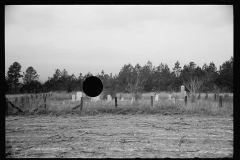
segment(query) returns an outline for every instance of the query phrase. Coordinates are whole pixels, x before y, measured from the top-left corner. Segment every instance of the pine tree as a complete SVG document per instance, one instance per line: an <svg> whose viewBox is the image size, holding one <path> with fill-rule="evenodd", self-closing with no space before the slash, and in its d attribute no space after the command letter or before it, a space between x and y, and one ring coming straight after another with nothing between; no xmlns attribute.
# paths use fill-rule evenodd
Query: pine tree
<svg viewBox="0 0 240 160"><path fill-rule="evenodd" d="M23 72L23 76L24 74L23 79L24 83L29 83L33 81L37 81L39 78L39 76L36 71L32 66L31 66L27 68L26 73Z"/></svg>
<svg viewBox="0 0 240 160"><path fill-rule="evenodd" d="M15 93L17 92L17 88L18 88L20 84L19 82L19 78L24 77L20 74L21 70L21 66L18 62L14 62L13 65L12 64L9 68L9 71L7 73L7 83L9 87L9 89L11 93Z"/></svg>
<svg viewBox="0 0 240 160"><path fill-rule="evenodd" d="M173 67L173 71L176 77L179 77L181 73L181 69L180 64L178 61L175 63L174 69Z"/></svg>

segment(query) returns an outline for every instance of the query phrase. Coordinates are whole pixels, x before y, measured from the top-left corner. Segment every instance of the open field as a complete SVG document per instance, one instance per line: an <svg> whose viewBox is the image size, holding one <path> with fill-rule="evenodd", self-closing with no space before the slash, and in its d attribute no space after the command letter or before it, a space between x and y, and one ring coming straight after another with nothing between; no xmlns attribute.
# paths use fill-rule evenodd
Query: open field
<svg viewBox="0 0 240 160"><path fill-rule="evenodd" d="M63 116L44 115L44 116L35 115L27 116L7 116L5 125L6 131L6 149L7 157L22 158L26 157L33 158L48 158L52 157L77 158L144 158L163 158L167 157L174 158L195 158L193 157L208 158L233 157L233 117L220 116L189 116L173 115L169 116L157 114L153 115L120 115L102 114L98 116L80 116L76 114L67 114Z"/></svg>
<svg viewBox="0 0 240 160"><path fill-rule="evenodd" d="M154 103L151 107L150 98L154 93L143 94L142 99L131 103L131 95L127 94L121 94L125 101L118 100L118 105L116 109L114 100L109 102L103 100L96 102L90 102L89 98L84 97L82 112L79 108L72 110L75 106L80 105L80 101L71 102L71 94L61 93L53 93L53 95L47 98L45 103L42 96L24 101L18 99L17 102L15 97L25 97L31 95L6 95L7 98L15 105L21 108L25 113L11 112L11 114L6 116L5 128L6 150L6 157L21 158L27 157L32 158L49 158L51 157L82 158L163 158L167 157L174 158L195 158L193 157L208 158L233 157L233 95L223 98L222 107L219 106L219 102L214 100L213 95L209 94L208 99L203 98L205 95L193 102L188 101L187 105L178 99L174 102L168 99L168 93L159 93L159 101ZM34 110L43 104L46 104L47 108L43 108L36 112ZM173 93L172 97L178 98L178 93Z"/></svg>

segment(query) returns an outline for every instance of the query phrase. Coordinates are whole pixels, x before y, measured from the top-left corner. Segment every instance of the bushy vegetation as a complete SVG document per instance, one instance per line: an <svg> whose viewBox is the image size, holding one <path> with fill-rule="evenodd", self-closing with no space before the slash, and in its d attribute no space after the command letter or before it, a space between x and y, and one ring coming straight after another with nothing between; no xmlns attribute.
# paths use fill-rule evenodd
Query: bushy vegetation
<svg viewBox="0 0 240 160"><path fill-rule="evenodd" d="M103 72L94 76L98 77L103 81L105 95L110 94L113 98L118 92L127 93L132 93L135 98L140 98L140 92L159 92L168 91L175 92L180 91L180 87L183 83L196 78L204 82L201 86L201 92L205 93L209 92L213 92L217 89L222 92L233 92L233 56L231 59L223 63L218 70L212 61L209 65L205 64L201 67L197 66L194 62L190 62L190 63L181 67L177 60L174 67L171 71L166 63L165 65L161 64L155 67L149 60L143 67L138 64L134 67L130 64L124 65L118 74L113 76L112 74L108 75ZM49 77L47 81L42 84L38 81L39 77L36 70L31 66L27 68L26 73L21 74L21 66L18 62L14 62L9 68L9 70L5 79L6 94L22 94L31 93L58 92L65 91L69 93L75 91L81 91L83 81L92 74L90 72L83 76L81 72L77 78L74 74L69 75L65 68L62 72L57 68L52 77ZM20 78L23 78L23 83L19 82Z"/></svg>

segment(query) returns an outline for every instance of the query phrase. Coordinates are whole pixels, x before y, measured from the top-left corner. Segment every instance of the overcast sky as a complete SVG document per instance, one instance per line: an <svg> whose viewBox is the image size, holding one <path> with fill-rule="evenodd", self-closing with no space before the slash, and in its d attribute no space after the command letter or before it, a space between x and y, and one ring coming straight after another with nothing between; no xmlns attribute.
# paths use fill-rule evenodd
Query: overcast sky
<svg viewBox="0 0 240 160"><path fill-rule="evenodd" d="M40 76L40 81L43 82L54 74L56 69L66 70L70 76L73 72L77 78L80 72L84 75L89 72L95 75L103 70L108 74L118 74L124 64L131 64L134 66L138 63L142 66L151 61L154 66L158 66L161 62L168 65L171 71L177 59L182 67L192 61L201 67L206 63L214 62L218 69L221 64L233 56L233 5L107 5L21 5L11 6L5 6L5 75L11 65L15 62L19 62L22 67L21 71L25 72L28 67L32 66Z"/></svg>

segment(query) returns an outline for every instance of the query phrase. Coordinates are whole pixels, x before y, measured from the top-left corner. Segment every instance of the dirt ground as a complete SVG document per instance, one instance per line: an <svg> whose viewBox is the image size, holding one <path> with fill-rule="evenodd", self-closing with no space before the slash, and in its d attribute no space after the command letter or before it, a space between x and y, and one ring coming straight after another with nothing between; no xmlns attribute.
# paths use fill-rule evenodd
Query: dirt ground
<svg viewBox="0 0 240 160"><path fill-rule="evenodd" d="M73 115L69 114L64 116L57 116L53 115L45 116L36 115L22 116L10 116L6 117L5 127L6 151L6 157L22 158L26 157L33 158L58 158L62 157L67 158L154 158L195 158L193 157L208 158L233 157L233 117L194 116L170 115L108 115L86 116Z"/></svg>

